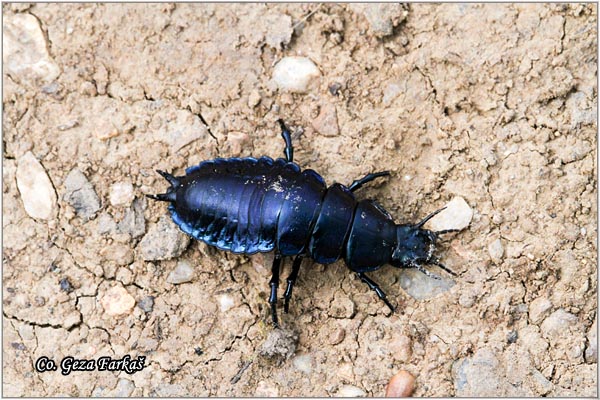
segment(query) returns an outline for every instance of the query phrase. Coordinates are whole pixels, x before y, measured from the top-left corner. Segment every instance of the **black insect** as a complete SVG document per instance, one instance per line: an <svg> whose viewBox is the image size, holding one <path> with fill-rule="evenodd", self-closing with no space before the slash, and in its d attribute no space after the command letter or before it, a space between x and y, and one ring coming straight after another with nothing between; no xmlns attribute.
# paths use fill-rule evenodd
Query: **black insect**
<svg viewBox="0 0 600 400"><path fill-rule="evenodd" d="M283 121L279 120L285 145L285 158L216 158L188 168L184 176L177 177L162 171L157 171L171 184L166 193L148 196L153 199L170 202L169 209L174 222L187 234L210 245L239 254L275 251L271 280L269 301L274 325L278 325L276 308L280 266L283 257L295 256L284 295L284 309L287 314L292 291L303 257L309 257L320 264L330 264L342 257L349 268L378 295L393 312L394 308L378 285L365 274L388 264L400 268L416 268L428 276L440 279L422 267L427 264L434 264L454 275L432 255L439 235L458 230L431 231L422 228L424 224L441 210L435 211L416 224L395 224L389 213L373 200L357 201L352 193L376 178L389 175L387 171L367 175L348 186L336 183L327 187L322 177L311 169L302 170L293 160L293 150L290 133Z"/></svg>

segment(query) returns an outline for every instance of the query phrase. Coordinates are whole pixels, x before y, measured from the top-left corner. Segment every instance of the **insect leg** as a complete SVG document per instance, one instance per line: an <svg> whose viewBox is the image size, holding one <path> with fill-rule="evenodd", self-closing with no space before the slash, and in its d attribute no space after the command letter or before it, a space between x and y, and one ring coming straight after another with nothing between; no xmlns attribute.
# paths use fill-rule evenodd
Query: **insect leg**
<svg viewBox="0 0 600 400"><path fill-rule="evenodd" d="M289 130L281 118L276 121L278 122L280 126L282 131L281 135L285 141L286 145L284 152L287 161L289 162L293 162L293 147L291 138L291 134Z"/></svg>
<svg viewBox="0 0 600 400"><path fill-rule="evenodd" d="M383 171L381 172L368 174L362 178L357 180L354 180L350 186L349 185L349 190L353 192L354 191L359 189L365 184L379 177L387 176L391 175L389 171Z"/></svg>
<svg viewBox="0 0 600 400"><path fill-rule="evenodd" d="M413 267L417 269L424 274L429 277L436 280L441 280L441 277L435 274L430 272L421 265L419 264L412 264L412 268Z"/></svg>
<svg viewBox="0 0 600 400"><path fill-rule="evenodd" d="M383 291L378 285L377 283L376 283L368 277L366 276L364 272L358 272L357 274L361 280L367 284L371 290L374 290L378 296L388 307L393 313L394 311L394 306L387 300L386 295Z"/></svg>
<svg viewBox="0 0 600 400"><path fill-rule="evenodd" d="M291 272L287 279L287 286L284 295L285 302L284 305L284 312L288 314L289 306L289 302L291 298L292 294L293 287L295 283L298 276L299 269L303 259L303 255L298 255L294 260Z"/></svg>
<svg viewBox="0 0 600 400"><path fill-rule="evenodd" d="M271 309L272 320L275 327L279 327L277 316L277 291L279 283L279 276L281 261L282 259L280 254L276 253L274 259L272 267L272 276L270 282L270 288L271 288L269 300L270 305Z"/></svg>

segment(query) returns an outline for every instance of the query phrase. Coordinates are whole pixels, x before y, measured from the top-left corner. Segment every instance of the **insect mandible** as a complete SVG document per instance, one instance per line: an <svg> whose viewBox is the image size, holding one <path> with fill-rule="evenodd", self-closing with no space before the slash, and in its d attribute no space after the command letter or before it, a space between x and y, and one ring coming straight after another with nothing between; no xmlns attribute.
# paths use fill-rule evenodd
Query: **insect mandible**
<svg viewBox="0 0 600 400"><path fill-rule="evenodd" d="M171 184L165 193L147 196L153 199L167 202L173 220L183 232L212 246L238 254L251 254L274 251L269 300L273 324L278 327L277 296L281 263L284 257L295 256L284 294L284 312L288 312L292 292L303 259L309 257L317 263L330 264L343 257L346 264L393 312L394 308L381 288L365 273L374 271L387 264L400 268L414 268L435 279L440 278L423 267L429 264L436 265L453 275L434 255L435 245L440 235L458 231L453 229L434 232L423 228L424 224L443 209L435 211L416 224L395 224L389 213L373 200L357 200L353 193L367 183L377 178L390 175L388 171L369 174L347 186L337 183L327 187L322 177L311 169L302 170L293 160L293 149L290 131L282 120L278 120L285 143L284 158L273 159L265 156L258 158L217 158L186 169L186 175L177 177L163 171L156 171Z"/></svg>

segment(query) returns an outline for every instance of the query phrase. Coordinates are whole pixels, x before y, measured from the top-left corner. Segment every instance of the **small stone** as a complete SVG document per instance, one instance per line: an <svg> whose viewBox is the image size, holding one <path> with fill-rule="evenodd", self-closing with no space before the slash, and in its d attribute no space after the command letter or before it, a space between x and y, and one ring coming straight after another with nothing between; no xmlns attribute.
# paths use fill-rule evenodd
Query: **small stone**
<svg viewBox="0 0 600 400"><path fill-rule="evenodd" d="M552 304L550 300L544 297L540 297L535 299L530 303L529 308L529 318L532 324L537 325L543 321L549 313L552 307Z"/></svg>
<svg viewBox="0 0 600 400"><path fill-rule="evenodd" d="M132 202L134 198L133 185L129 182L119 182L111 185L109 192L109 197L111 205L116 206L128 205Z"/></svg>
<svg viewBox="0 0 600 400"><path fill-rule="evenodd" d="M493 262L498 263L502 261L504 253L504 249L500 237L492 242L488 245L488 251Z"/></svg>
<svg viewBox="0 0 600 400"><path fill-rule="evenodd" d="M273 71L273 80L281 90L299 93L305 93L307 90L309 85L315 78L320 76L320 72L314 63L309 59L305 57L293 57L285 57L276 64Z"/></svg>
<svg viewBox="0 0 600 400"><path fill-rule="evenodd" d="M392 377L389 382L386 388L386 392L385 397L409 397L413 394L415 387L415 379L408 371L402 370Z"/></svg>
<svg viewBox="0 0 600 400"><path fill-rule="evenodd" d="M167 278L167 282L173 284L179 284L189 282L192 280L194 274L194 270L188 261L183 260L178 262L174 270L170 272Z"/></svg>
<svg viewBox="0 0 600 400"><path fill-rule="evenodd" d="M345 336L345 331L343 328L339 328L334 331L332 335L329 336L329 344L334 345L336 345L340 343L344 340Z"/></svg>
<svg viewBox="0 0 600 400"><path fill-rule="evenodd" d="M199 117L187 110L165 110L153 116L156 120L160 119L164 121L155 132L154 138L170 146L172 152L177 153L180 149L197 140L211 137L208 129Z"/></svg>
<svg viewBox="0 0 600 400"><path fill-rule="evenodd" d="M257 397L279 397L279 391L277 387L271 385L264 381L259 381L255 390L254 396Z"/></svg>
<svg viewBox="0 0 600 400"><path fill-rule="evenodd" d="M153 338L142 338L137 341L137 345L136 350L143 351L141 352L146 352L155 351L158 347L159 344L157 340Z"/></svg>
<svg viewBox="0 0 600 400"><path fill-rule="evenodd" d="M61 290L67 293L69 293L73 291L74 289L68 278L64 278L59 282L60 288Z"/></svg>
<svg viewBox="0 0 600 400"><path fill-rule="evenodd" d="M151 227L147 233L140 242L139 247L142 258L146 261L150 261L165 260L177 257L183 253L187 247L190 241L189 237L179 230L177 226L173 223L169 217L163 215L157 224Z"/></svg>
<svg viewBox="0 0 600 400"><path fill-rule="evenodd" d="M518 332L514 330L512 330L508 332L507 337L507 342L510 344L514 343L517 341L518 337Z"/></svg>
<svg viewBox="0 0 600 400"><path fill-rule="evenodd" d="M258 90L254 89L255 90L252 90L248 98L248 105L250 108L254 108L255 107L261 102L261 98L260 94Z"/></svg>
<svg viewBox="0 0 600 400"><path fill-rule="evenodd" d="M412 297L418 300L424 300L434 297L451 289L455 284L455 282L441 274L439 280L427 276L416 269L406 269L401 271L400 276L400 286Z"/></svg>
<svg viewBox="0 0 600 400"><path fill-rule="evenodd" d="M235 303L234 298L227 294L223 294L218 298L220 309L221 312L225 312L234 307Z"/></svg>
<svg viewBox="0 0 600 400"><path fill-rule="evenodd" d="M118 285L111 288L105 293L100 302L107 315L115 316L129 313L133 308L135 304L134 298L129 294L125 288L120 285Z"/></svg>
<svg viewBox="0 0 600 400"><path fill-rule="evenodd" d="M310 355L306 354L302 355L299 355L293 358L292 363L296 369L307 374L310 374L312 370L312 359Z"/></svg>
<svg viewBox="0 0 600 400"><path fill-rule="evenodd" d="M123 266L133 263L134 259L134 254L132 250L128 245L116 243L112 243L114 244L108 245L99 252L103 259L114 262L116 265Z"/></svg>
<svg viewBox="0 0 600 400"><path fill-rule="evenodd" d="M29 150L18 160L18 164L16 172L16 180L17 184L25 210L29 216L33 218L49 220L55 216L57 197L53 186L45 170L41 164Z"/></svg>
<svg viewBox="0 0 600 400"><path fill-rule="evenodd" d="M542 373L535 369L532 369L531 375L533 379L532 381L533 385L537 392L537 395L543 396L550 392L554 387L554 386L549 380L544 377Z"/></svg>
<svg viewBox="0 0 600 400"><path fill-rule="evenodd" d="M124 218L116 225L116 232L123 234L129 234L133 239L143 235L146 231L146 226L144 214L145 204L145 198L138 198L133 201L132 206L126 209Z"/></svg>
<svg viewBox="0 0 600 400"><path fill-rule="evenodd" d="M112 394L111 397L113 396L119 398L129 397L135 388L134 384L131 380L122 378L118 381L117 385Z"/></svg>
<svg viewBox="0 0 600 400"><path fill-rule="evenodd" d="M86 221L93 217L95 214L101 207L100 201L92 185L83 173L75 167L67 176L64 183L65 189L65 193L63 199L71 205L79 216Z"/></svg>
<svg viewBox="0 0 600 400"><path fill-rule="evenodd" d="M587 338L588 344L585 350L585 361L590 364L597 363L597 313L594 321L587 334Z"/></svg>
<svg viewBox="0 0 600 400"><path fill-rule="evenodd" d="M298 335L294 331L282 328L280 329L274 329L270 331L265 341L262 345L259 351L260 355L272 358L273 357L277 357L285 359L289 359L295 352L298 340Z"/></svg>
<svg viewBox="0 0 600 400"><path fill-rule="evenodd" d="M371 32L378 37L385 37L393 34L393 29L406 19L408 14L399 3L372 3L368 4L360 3L354 3L350 5L354 12L361 13L364 15L369 23Z"/></svg>
<svg viewBox="0 0 600 400"><path fill-rule="evenodd" d="M558 309L544 320L540 327L543 337L548 338L554 336L559 336L563 333L568 332L569 327L577 323L578 319L575 315L569 313L562 309Z"/></svg>
<svg viewBox="0 0 600 400"><path fill-rule="evenodd" d="M13 15L6 15L3 19L3 62L5 70L11 77L34 84L41 84L54 81L60 75L60 69L48 54L49 47L39 22L35 16L29 13L18 13Z"/></svg>
<svg viewBox="0 0 600 400"><path fill-rule="evenodd" d="M157 386L155 390L156 397L181 397L185 395L186 391L183 386L179 384L174 384L164 383Z"/></svg>
<svg viewBox="0 0 600 400"><path fill-rule="evenodd" d="M143 298L138 302L138 307L144 311L145 312L150 312L153 310L154 302L154 297L152 296L147 296Z"/></svg>
<svg viewBox="0 0 600 400"><path fill-rule="evenodd" d="M327 103L322 105L321 105L319 114L316 118L312 120L312 125L315 129L318 132L324 136L330 137L339 136L339 127L337 119L337 114L336 110L335 105Z"/></svg>
<svg viewBox="0 0 600 400"><path fill-rule="evenodd" d="M402 87L398 84L394 83L390 83L392 84L387 85L385 89L384 88L383 98L382 100L384 105L386 106L390 105L395 98L402 92Z"/></svg>
<svg viewBox="0 0 600 400"><path fill-rule="evenodd" d="M364 397L366 396L366 392L358 387L351 385L344 385L342 386L341 386L336 395L336 397Z"/></svg>
<svg viewBox="0 0 600 400"><path fill-rule="evenodd" d="M473 211L462 197L457 196L448 203L446 204L445 209L435 216L429 222L430 229L434 231L440 231L450 229L456 229L461 230L467 227L470 223L473 216Z"/></svg>

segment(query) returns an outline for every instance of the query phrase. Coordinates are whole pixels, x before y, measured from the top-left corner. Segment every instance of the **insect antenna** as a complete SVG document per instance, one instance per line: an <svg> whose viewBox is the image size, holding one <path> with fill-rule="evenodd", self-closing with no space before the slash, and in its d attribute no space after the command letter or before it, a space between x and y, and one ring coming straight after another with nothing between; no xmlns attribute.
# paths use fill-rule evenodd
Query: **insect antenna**
<svg viewBox="0 0 600 400"><path fill-rule="evenodd" d="M150 198L155 200L168 202L172 202L176 201L176 196L175 192L171 192L169 193L164 193L155 195L151 194L146 194L146 196Z"/></svg>
<svg viewBox="0 0 600 400"><path fill-rule="evenodd" d="M427 216L421 221L415 225L416 228L420 228L427 222L436 215L445 209L447 207L443 207L443 208L437 210Z"/></svg>
<svg viewBox="0 0 600 400"><path fill-rule="evenodd" d="M430 260L430 263L435 265L439 267L447 272L453 276L459 276L454 272L452 271L444 265L438 260L436 259L432 259L434 260Z"/></svg>
<svg viewBox="0 0 600 400"><path fill-rule="evenodd" d="M157 174L158 173L164 178L174 187L175 187L179 186L180 182L177 178L170 174L164 171L160 170L156 170Z"/></svg>

